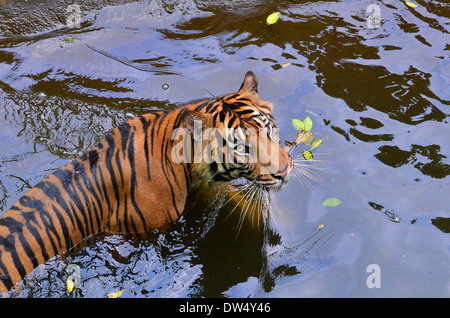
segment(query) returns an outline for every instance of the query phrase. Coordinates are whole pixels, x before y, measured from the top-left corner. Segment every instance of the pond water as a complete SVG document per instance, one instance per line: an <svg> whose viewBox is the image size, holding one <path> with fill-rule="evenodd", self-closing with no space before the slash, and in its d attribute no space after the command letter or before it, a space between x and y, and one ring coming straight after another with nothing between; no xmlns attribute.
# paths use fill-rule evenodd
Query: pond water
<svg viewBox="0 0 450 318"><path fill-rule="evenodd" d="M99 237L86 247L54 259L39 267L25 280L21 291L12 295L20 297L105 297L108 293L122 290L125 297L450 297L450 130L449 126L450 84L450 6L446 0L414 0L415 8L400 0L282 1L156 1L75 1L80 9L80 27L67 28L69 2L57 0L1 1L0 8L0 215L42 178L96 144L108 130L135 115L172 107L176 104L237 91L247 70L252 70L258 76L260 98L272 101L282 140L290 138L294 132L290 118L312 117L314 135L325 140L314 152L314 160L303 164L302 169L317 179L301 182L293 178L288 187L272 198L269 221L262 227L245 222L238 234L239 214L228 201L225 189L204 186L191 192L184 216L169 231L146 241L135 241L115 235ZM67 268L71 263L81 267L81 286L70 295L66 290ZM376 5L380 20L378 28L369 21L369 5ZM324 207L321 201L335 196L343 202L335 207ZM266 24L266 16L280 11L280 19L273 25Z"/></svg>

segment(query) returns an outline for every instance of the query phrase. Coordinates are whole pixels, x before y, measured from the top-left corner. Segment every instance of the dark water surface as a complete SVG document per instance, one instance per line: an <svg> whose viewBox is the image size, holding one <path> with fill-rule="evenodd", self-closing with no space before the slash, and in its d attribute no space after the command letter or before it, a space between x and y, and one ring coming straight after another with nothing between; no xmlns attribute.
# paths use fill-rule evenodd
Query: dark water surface
<svg viewBox="0 0 450 318"><path fill-rule="evenodd" d="M291 117L303 119L310 109L315 137L327 139L315 152L315 162L305 164L304 170L318 174L322 182L312 181L310 187L295 180L272 200L270 224L259 228L246 222L237 237L238 211L234 213L223 188L200 188L192 193L182 219L168 232L148 241L137 242L113 235L99 238L89 246L38 268L25 282L20 297L104 297L108 293L123 290L122 297L380 297L450 297L450 110L450 6L446 0L414 0L418 7L412 8L399 0L372 1L191 1L75 1L81 9L81 28L67 28L67 7L72 1L2 1L0 6L0 214L4 213L28 188L96 143L106 131L135 115L168 108L190 100L237 91L246 71L251 70L258 75L260 98L272 101L283 141L292 134ZM65 287L69 263L81 266L81 288L69 295ZM380 7L381 28L370 28L366 22L370 3ZM372 264L380 266L380 288L369 288L367 267ZM321 205L322 200L337 196L343 203L332 208ZM266 17L274 11L280 11L280 20L272 25L266 25Z"/></svg>

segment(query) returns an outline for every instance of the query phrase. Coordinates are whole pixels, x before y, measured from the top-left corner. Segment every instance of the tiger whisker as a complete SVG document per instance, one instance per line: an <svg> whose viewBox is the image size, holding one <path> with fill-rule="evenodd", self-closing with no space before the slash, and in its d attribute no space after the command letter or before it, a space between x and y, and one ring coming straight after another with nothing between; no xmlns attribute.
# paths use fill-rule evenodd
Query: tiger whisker
<svg viewBox="0 0 450 318"><path fill-rule="evenodd" d="M256 185L257 187L256 183L252 182L251 182L247 184L246 184L231 198L224 204L226 204L232 200L232 199L245 190L246 190L249 188L251 188ZM240 204L242 201L242 200L246 199L246 195L248 194L245 194L238 202L232 210L227 216L224 220L225 221L227 220Z"/></svg>
<svg viewBox="0 0 450 318"><path fill-rule="evenodd" d="M323 185L323 180L321 176L312 169L314 169L322 171L323 169L297 163L293 170L293 172L306 177L322 185Z"/></svg>
<svg viewBox="0 0 450 318"><path fill-rule="evenodd" d="M250 183L247 183L240 187L236 193L229 199L222 205L225 205L227 204L238 195L243 192L243 191L248 189L248 188L252 186L252 185L251 181Z"/></svg>
<svg viewBox="0 0 450 318"><path fill-rule="evenodd" d="M255 194L257 189L258 189L258 187L255 183L255 186L244 196L246 199L242 210L239 219L238 224L237 235L236 233L235 242L239 234L241 229L244 221L247 214L248 209L250 205L251 200Z"/></svg>

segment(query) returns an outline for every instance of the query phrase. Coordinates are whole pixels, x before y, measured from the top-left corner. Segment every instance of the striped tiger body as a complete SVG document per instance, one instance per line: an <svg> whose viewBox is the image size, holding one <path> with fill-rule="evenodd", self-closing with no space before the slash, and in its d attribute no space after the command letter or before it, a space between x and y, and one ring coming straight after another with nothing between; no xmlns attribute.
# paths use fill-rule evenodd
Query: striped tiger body
<svg viewBox="0 0 450 318"><path fill-rule="evenodd" d="M280 145L270 102L259 100L256 77L252 72L248 72L238 92L168 110L138 116L117 127L88 152L48 176L31 189L3 215L0 221L0 291L6 292L35 268L50 258L73 247L84 239L94 234L107 232L145 234L157 229L166 229L181 216L189 189L198 181L225 181L241 177L256 181L263 188L279 189L286 183L293 166L292 160ZM212 142L196 138L197 122L202 124L200 128L202 133L210 130L223 139L223 143L217 147L209 160L177 160L179 141L182 136L187 146L181 155L186 158L199 148L202 153ZM258 148L257 144L277 150L261 157L265 163L249 160L249 148ZM278 165L271 172L264 168L273 156ZM227 134L227 128L239 128L243 130L233 130L233 142ZM174 132L178 127L187 134L174 137ZM256 133L251 136L243 133L251 127ZM231 154L220 160L219 154Z"/></svg>

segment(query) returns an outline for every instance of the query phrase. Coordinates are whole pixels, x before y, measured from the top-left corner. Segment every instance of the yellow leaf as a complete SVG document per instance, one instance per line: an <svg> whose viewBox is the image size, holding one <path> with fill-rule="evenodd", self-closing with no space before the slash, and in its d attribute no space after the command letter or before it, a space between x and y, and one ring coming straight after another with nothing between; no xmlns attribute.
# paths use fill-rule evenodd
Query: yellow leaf
<svg viewBox="0 0 450 318"><path fill-rule="evenodd" d="M310 150L314 149L315 148L316 148L322 144L323 140L321 139L314 139L311 144L311 146Z"/></svg>
<svg viewBox="0 0 450 318"><path fill-rule="evenodd" d="M319 230L325 226L322 224L321 223L318 227L318 231Z"/></svg>
<svg viewBox="0 0 450 318"><path fill-rule="evenodd" d="M123 289L121 290L116 292L112 292L108 294L107 295L108 298L118 298L122 295L123 291Z"/></svg>
<svg viewBox="0 0 450 318"><path fill-rule="evenodd" d="M74 288L74 282L72 280L68 279L67 279L66 283L66 287L69 292L72 292Z"/></svg>
<svg viewBox="0 0 450 318"><path fill-rule="evenodd" d="M269 24L273 24L277 22L278 21L280 12L275 12L271 14L267 17L266 22Z"/></svg>
<svg viewBox="0 0 450 318"><path fill-rule="evenodd" d="M406 5L407 5L413 8L417 7L418 5L412 3L406 0L405 1Z"/></svg>
<svg viewBox="0 0 450 318"><path fill-rule="evenodd" d="M285 62L282 66L283 67L285 67L291 64L288 62L286 64Z"/></svg>
<svg viewBox="0 0 450 318"><path fill-rule="evenodd" d="M309 161L313 159L313 155L312 155L311 151L307 150L305 152L304 150L302 154L304 158L305 159Z"/></svg>

